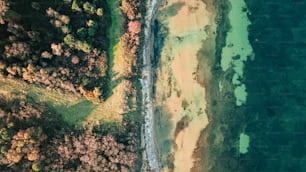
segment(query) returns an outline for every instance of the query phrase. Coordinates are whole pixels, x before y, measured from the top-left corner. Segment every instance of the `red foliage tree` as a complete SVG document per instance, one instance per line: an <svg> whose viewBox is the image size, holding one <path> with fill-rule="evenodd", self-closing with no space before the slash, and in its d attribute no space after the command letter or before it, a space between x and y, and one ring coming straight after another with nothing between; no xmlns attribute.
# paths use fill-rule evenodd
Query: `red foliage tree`
<svg viewBox="0 0 306 172"><path fill-rule="evenodd" d="M128 25L129 32L136 34L140 33L141 29L141 23L138 21L130 21Z"/></svg>

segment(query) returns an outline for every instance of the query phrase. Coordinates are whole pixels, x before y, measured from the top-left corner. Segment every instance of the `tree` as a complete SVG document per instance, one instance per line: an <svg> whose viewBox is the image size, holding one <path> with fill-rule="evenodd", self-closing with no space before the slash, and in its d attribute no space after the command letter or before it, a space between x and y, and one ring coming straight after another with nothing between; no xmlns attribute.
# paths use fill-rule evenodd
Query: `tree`
<svg viewBox="0 0 306 172"><path fill-rule="evenodd" d="M66 15L62 15L61 14L60 19L64 24L68 25L70 22L70 18Z"/></svg>
<svg viewBox="0 0 306 172"><path fill-rule="evenodd" d="M88 31L88 36L91 37L93 37L96 33L98 26L97 22L93 20L88 20L86 24L87 24L88 28L87 33Z"/></svg>
<svg viewBox="0 0 306 172"><path fill-rule="evenodd" d="M85 2L83 5L83 7L84 11L90 14L94 14L96 9L95 5L88 2Z"/></svg>
<svg viewBox="0 0 306 172"><path fill-rule="evenodd" d="M20 130L14 135L12 140L11 143L11 147L6 154L6 156L9 162L15 164L19 162L22 158L26 156L28 161L35 161L39 159L40 145L41 147L42 142L46 140L48 138L47 137L43 132L42 128L38 127L32 127L25 130Z"/></svg>
<svg viewBox="0 0 306 172"><path fill-rule="evenodd" d="M141 30L141 23L138 21L130 21L128 25L129 32L136 34L138 34Z"/></svg>
<svg viewBox="0 0 306 172"><path fill-rule="evenodd" d="M80 60L79 59L77 56L73 56L71 60L72 64L78 64Z"/></svg>
<svg viewBox="0 0 306 172"><path fill-rule="evenodd" d="M96 32L96 28L92 27L89 27L88 30L88 36L92 37L95 36Z"/></svg>
<svg viewBox="0 0 306 172"><path fill-rule="evenodd" d="M26 58L30 53L30 48L28 44L23 42L15 42L10 45L5 45L5 53L4 53L7 58L14 57L18 58L22 60Z"/></svg>
<svg viewBox="0 0 306 172"><path fill-rule="evenodd" d="M51 45L52 53L57 56L61 56L63 52L62 48L62 44L58 44L52 43Z"/></svg>
<svg viewBox="0 0 306 172"><path fill-rule="evenodd" d="M33 171L37 172L41 171L42 167L43 166L39 163L33 163L32 168Z"/></svg>
<svg viewBox="0 0 306 172"><path fill-rule="evenodd" d="M92 27L97 28L98 26L97 22L93 20L92 21L91 19L87 21L86 24L88 27Z"/></svg>
<svg viewBox="0 0 306 172"><path fill-rule="evenodd" d="M75 41L75 39L73 35L71 34L67 34L64 38L64 43L70 47L70 48L74 47Z"/></svg>
<svg viewBox="0 0 306 172"><path fill-rule="evenodd" d="M87 29L83 27L82 27L78 29L77 32L78 38L83 41L86 40L87 36Z"/></svg>
<svg viewBox="0 0 306 172"><path fill-rule="evenodd" d="M80 50L86 53L89 53L91 51L91 47L87 42L83 41L77 41L76 44L76 49Z"/></svg>
<svg viewBox="0 0 306 172"><path fill-rule="evenodd" d="M80 13L81 9L82 8L80 8L78 0L73 0L71 7L72 10L75 11L79 11Z"/></svg>
<svg viewBox="0 0 306 172"><path fill-rule="evenodd" d="M7 1L5 0L0 0L0 16L4 16L4 15L8 10L9 9L8 5L9 5Z"/></svg>
<svg viewBox="0 0 306 172"><path fill-rule="evenodd" d="M9 8L9 3L5 0L0 0L0 24L4 24L4 21L3 16L5 15Z"/></svg>
<svg viewBox="0 0 306 172"><path fill-rule="evenodd" d="M6 128L1 128L0 131L0 144L1 144L9 140L10 138L8 132Z"/></svg>
<svg viewBox="0 0 306 172"><path fill-rule="evenodd" d="M103 9L102 8L98 8L96 12L97 15L99 16L103 16Z"/></svg>

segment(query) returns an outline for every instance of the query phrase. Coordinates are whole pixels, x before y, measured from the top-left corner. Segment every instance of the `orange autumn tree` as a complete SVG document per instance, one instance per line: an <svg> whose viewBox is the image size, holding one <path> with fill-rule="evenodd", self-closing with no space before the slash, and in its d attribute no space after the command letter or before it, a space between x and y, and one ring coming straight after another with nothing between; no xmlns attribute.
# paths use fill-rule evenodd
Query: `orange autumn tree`
<svg viewBox="0 0 306 172"><path fill-rule="evenodd" d="M6 154L7 159L11 165L19 162L23 158L24 158L30 161L35 161L39 159L40 146L47 138L47 136L45 135L40 127L32 127L25 130L19 130L13 137L11 141L11 146L7 153Z"/></svg>

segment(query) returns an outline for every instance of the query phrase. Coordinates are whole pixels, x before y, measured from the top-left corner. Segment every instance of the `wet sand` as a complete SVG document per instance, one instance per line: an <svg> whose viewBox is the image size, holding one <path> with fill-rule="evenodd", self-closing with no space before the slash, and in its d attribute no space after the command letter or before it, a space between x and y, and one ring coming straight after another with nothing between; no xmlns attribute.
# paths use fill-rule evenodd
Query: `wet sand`
<svg viewBox="0 0 306 172"><path fill-rule="evenodd" d="M193 153L197 146L197 141L202 131L208 124L207 114L205 113L206 105L206 98L205 85L199 84L197 79L199 70L198 50L202 49L203 43L208 37L206 26L214 26L214 15L206 9L206 4L199 0L169 0L160 10L159 20L169 31L163 46L160 58L160 64L157 71L156 92L156 106L164 108L162 115L169 115L169 125L173 126L165 138L159 138L160 148L160 157L164 165L170 163L175 167L170 168L164 166L163 171L173 171L186 172L190 171L194 164ZM184 116L188 116L188 125L178 131L175 126ZM172 143L171 150L164 152L162 146L171 139ZM173 162L164 163L170 154L174 158ZM166 132L159 128L157 127L157 132ZM176 137L173 135L177 130ZM158 121L162 123L165 121Z"/></svg>

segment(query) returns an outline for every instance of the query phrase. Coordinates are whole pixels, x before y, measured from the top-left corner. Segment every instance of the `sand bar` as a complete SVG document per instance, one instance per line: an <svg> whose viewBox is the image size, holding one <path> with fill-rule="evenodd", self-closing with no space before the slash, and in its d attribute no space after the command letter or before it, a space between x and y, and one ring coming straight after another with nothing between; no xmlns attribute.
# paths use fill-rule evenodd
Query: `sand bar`
<svg viewBox="0 0 306 172"><path fill-rule="evenodd" d="M169 28L169 33L166 38L164 44L161 54L160 64L157 75L156 90L156 98L157 106L163 107L170 115L170 121L173 127L165 140L172 140L173 144L170 152L160 152L162 161L165 161L166 154L172 154L174 159L173 163L174 167L174 171L183 172L188 172L193 166L193 160L192 155L201 132L208 124L207 116L205 113L206 104L205 97L205 88L196 81L196 75L198 63L197 53L201 48L204 40L208 38L205 29L206 26L211 25L214 20L212 16L206 9L206 4L199 0L169 0L161 10L160 22ZM189 125L178 133L174 139L175 126L184 116L188 116L189 120ZM168 8L178 7L174 10L172 8L170 16ZM168 167L164 167L163 171L169 171Z"/></svg>

